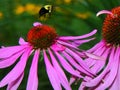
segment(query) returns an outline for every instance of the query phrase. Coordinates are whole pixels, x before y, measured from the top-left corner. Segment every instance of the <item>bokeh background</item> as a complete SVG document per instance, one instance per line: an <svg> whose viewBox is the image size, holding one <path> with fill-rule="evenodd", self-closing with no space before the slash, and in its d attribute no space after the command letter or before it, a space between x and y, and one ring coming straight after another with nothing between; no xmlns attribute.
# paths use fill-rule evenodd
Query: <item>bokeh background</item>
<svg viewBox="0 0 120 90"><path fill-rule="evenodd" d="M101 39L102 24L104 20L105 15L102 15L98 17L96 17L96 13L101 10L104 9L110 10L111 9L120 5L120 0L0 0L0 46L9 46L18 45L18 41L20 37L26 38L27 33L32 26L33 22L34 22L38 21L51 26L54 27L59 35L80 35L88 33L94 29L98 29L98 31L96 35L95 34L96 39L95 40L85 44L80 47L83 49L88 49L91 47ZM39 86L38 90L52 90L49 80L46 73L44 64L42 56L39 61L38 73L39 75ZM50 4L56 7L51 16L45 20L40 20L39 17L38 13L40 8L45 5L48 5L46 4ZM28 76L29 70L31 63L31 59L29 59L27 64L25 72L25 76L18 90L25 90L27 82L27 78ZM0 69L0 80L13 68L15 64L11 66L11 67L3 69ZM73 89L73 90L77 90L79 84L77 85L72 85ZM1 90L6 90L6 87L4 87L0 89Z"/></svg>

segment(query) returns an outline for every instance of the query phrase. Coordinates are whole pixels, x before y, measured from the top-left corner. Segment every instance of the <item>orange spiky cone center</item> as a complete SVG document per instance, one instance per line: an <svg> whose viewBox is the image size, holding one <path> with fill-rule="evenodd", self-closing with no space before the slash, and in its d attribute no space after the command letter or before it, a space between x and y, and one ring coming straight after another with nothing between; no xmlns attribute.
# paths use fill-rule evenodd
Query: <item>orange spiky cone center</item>
<svg viewBox="0 0 120 90"><path fill-rule="evenodd" d="M54 45L57 35L57 34L54 28L51 27L46 25L37 25L39 26L35 26L31 29L30 30L27 35L27 40L34 48L38 49L38 48L42 49L46 49L52 45L53 43Z"/></svg>
<svg viewBox="0 0 120 90"><path fill-rule="evenodd" d="M120 43L120 7L115 7L117 8L114 8L110 11L113 13L114 17L113 17L109 14L107 15L104 21L103 28L103 33L102 31L103 38L108 44L115 45L119 45Z"/></svg>

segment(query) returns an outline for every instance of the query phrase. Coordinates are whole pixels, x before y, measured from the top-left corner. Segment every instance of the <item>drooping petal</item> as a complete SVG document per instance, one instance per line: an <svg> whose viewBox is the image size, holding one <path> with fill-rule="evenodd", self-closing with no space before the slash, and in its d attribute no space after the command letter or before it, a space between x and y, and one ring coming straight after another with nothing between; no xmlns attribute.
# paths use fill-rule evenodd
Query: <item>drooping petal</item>
<svg viewBox="0 0 120 90"><path fill-rule="evenodd" d="M78 90L86 90L85 87L85 83L87 82L83 81L82 81L80 85ZM88 83L92 78L93 80L93 78L86 76L85 77L87 80ZM90 89L93 90L95 89Z"/></svg>
<svg viewBox="0 0 120 90"><path fill-rule="evenodd" d="M64 72L58 63L56 59L52 53L53 52L49 49L48 49L52 62L53 65L57 73L59 78L60 78L60 81L63 86L66 90L71 90L69 83L66 76Z"/></svg>
<svg viewBox="0 0 120 90"><path fill-rule="evenodd" d="M22 50L19 52L18 52L10 57L9 58L1 59L0 64L0 68L5 68L11 66L14 62L15 64L15 62L21 55L25 50L24 49Z"/></svg>
<svg viewBox="0 0 120 90"><path fill-rule="evenodd" d="M118 72L116 77L115 80L112 85L111 85L109 90L120 90L120 64L118 70L117 72ZM120 58L118 59L120 60ZM118 62L120 63L120 61Z"/></svg>
<svg viewBox="0 0 120 90"><path fill-rule="evenodd" d="M57 42L62 45L64 45L68 47L74 48L75 49L79 49L77 47L69 43L62 41L58 40Z"/></svg>
<svg viewBox="0 0 120 90"><path fill-rule="evenodd" d="M102 10L100 11L95 15L98 16L102 14L109 14L113 17L114 17L113 13L110 11L106 10Z"/></svg>
<svg viewBox="0 0 120 90"><path fill-rule="evenodd" d="M81 58L79 55L76 55L78 54L68 48L66 48L66 52L70 54L71 56L75 58L75 59L81 66L82 67L88 72L92 75L94 75L92 71L87 67L85 63Z"/></svg>
<svg viewBox="0 0 120 90"><path fill-rule="evenodd" d="M99 44L101 44L101 46L97 45L99 47L94 46L93 49L94 47L97 48L93 51L92 52L88 50L88 52L89 52L95 55L102 56L103 58L102 54L106 51L106 47L105 46L100 43L102 42L98 43ZM91 67L96 64L96 62L99 60L94 59L94 57L90 58L85 59L85 63L90 67ZM104 56L105 59L101 61L105 62L106 60L105 61L106 58Z"/></svg>
<svg viewBox="0 0 120 90"><path fill-rule="evenodd" d="M106 49L104 53L101 53L101 56L106 58L105 59L105 60L100 61L102 60L96 60L96 63L92 64L94 66L91 66L91 70L96 73L100 72L100 69L101 71L104 67L108 57L109 57L109 50L111 49L107 48L109 49Z"/></svg>
<svg viewBox="0 0 120 90"><path fill-rule="evenodd" d="M70 85L74 83L76 79L77 78L72 76L70 79L69 84L70 82Z"/></svg>
<svg viewBox="0 0 120 90"><path fill-rule="evenodd" d="M86 82L82 82L80 85L79 89L77 90L85 90L84 87L85 89L84 83ZM92 90L92 89L91 88L91 90Z"/></svg>
<svg viewBox="0 0 120 90"><path fill-rule="evenodd" d="M101 41L91 48L92 49L87 50L87 51L92 53L93 52L97 50L97 49L102 47L102 45L103 47L105 42L102 40Z"/></svg>
<svg viewBox="0 0 120 90"><path fill-rule="evenodd" d="M75 46L79 46L83 44L84 43L90 42L90 41L95 39L96 38L92 38L88 39L84 40L85 39L81 40L75 40L72 42L70 43Z"/></svg>
<svg viewBox="0 0 120 90"><path fill-rule="evenodd" d="M0 59L7 58L13 55L22 50L26 48L25 46L12 46L10 47L1 48L0 51Z"/></svg>
<svg viewBox="0 0 120 90"><path fill-rule="evenodd" d="M79 36L63 36L59 37L59 39L66 40L76 40L80 39L87 38L93 35L98 31L96 29L91 32L87 34Z"/></svg>
<svg viewBox="0 0 120 90"><path fill-rule="evenodd" d="M85 86L89 87L93 87L97 85L101 82L103 81L100 81L104 79L104 76L106 76L110 70L111 65L113 60L114 54L115 56L114 50L115 52L115 48L113 48L111 52L108 64L102 73L99 75L94 79L93 79L85 84Z"/></svg>
<svg viewBox="0 0 120 90"><path fill-rule="evenodd" d="M60 83L60 81L57 75L56 76L56 72L52 66L49 59L48 58L46 53L44 49L43 51L45 64L46 66L46 70L50 81L54 89L55 90L62 90Z"/></svg>
<svg viewBox="0 0 120 90"><path fill-rule="evenodd" d="M61 76L61 75L56 69L56 72L60 80L61 84L65 89L66 90L72 90L69 83L68 84L68 80L67 82L63 76Z"/></svg>
<svg viewBox="0 0 120 90"><path fill-rule="evenodd" d="M57 52L55 52L55 54L58 58L60 62L65 70L73 75L74 75L81 78L81 77L78 72L76 72L70 64L66 61L64 57L63 57Z"/></svg>
<svg viewBox="0 0 120 90"><path fill-rule="evenodd" d="M73 58L68 54L66 52L62 52L63 55L74 68L77 68L75 69L81 72L90 76L91 76L91 74L85 70L76 62L75 62L74 58ZM85 78L83 76L80 77Z"/></svg>
<svg viewBox="0 0 120 90"><path fill-rule="evenodd" d="M48 49L51 59L52 63L55 68L56 69L60 72L63 77L67 80L67 78L65 74L57 61L54 55L53 55L51 50L49 49Z"/></svg>
<svg viewBox="0 0 120 90"><path fill-rule="evenodd" d="M20 84L23 79L24 75L24 73L22 73L17 79L9 84L8 85L7 90L17 90Z"/></svg>
<svg viewBox="0 0 120 90"><path fill-rule="evenodd" d="M54 44L50 47L55 50L53 51L64 51L65 49L65 47L64 46L57 43Z"/></svg>
<svg viewBox="0 0 120 90"><path fill-rule="evenodd" d="M97 89L98 90L103 90L109 87L115 79L115 78L117 75L117 73L119 65L119 57L120 57L119 53L119 49L117 49L115 55L113 59L114 60L111 65L111 69L109 75L108 77L107 75L107 77L104 82L104 83L100 85Z"/></svg>
<svg viewBox="0 0 120 90"><path fill-rule="evenodd" d="M38 65L38 60L40 51L38 49L37 51L36 49L35 54L33 58L32 63L29 74L27 85L27 89L25 90L37 90L38 86L38 79L37 70L38 66L37 63Z"/></svg>
<svg viewBox="0 0 120 90"><path fill-rule="evenodd" d="M0 81L0 87L2 87L15 80L21 75L21 72L22 74L25 68L26 64L26 63L31 51L31 48L25 50L27 51L22 55L20 60L12 70Z"/></svg>
<svg viewBox="0 0 120 90"><path fill-rule="evenodd" d="M84 52L87 56L95 60L105 60L105 58L104 57L93 54L86 52Z"/></svg>

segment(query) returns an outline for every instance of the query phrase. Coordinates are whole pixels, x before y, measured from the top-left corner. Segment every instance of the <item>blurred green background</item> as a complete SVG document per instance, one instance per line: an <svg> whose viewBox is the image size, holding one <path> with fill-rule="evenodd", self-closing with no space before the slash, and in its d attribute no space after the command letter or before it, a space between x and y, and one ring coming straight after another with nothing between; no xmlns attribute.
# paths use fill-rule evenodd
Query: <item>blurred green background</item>
<svg viewBox="0 0 120 90"><path fill-rule="evenodd" d="M18 43L19 37L23 37L25 40L26 38L27 33L32 26L33 22L34 22L38 21L44 23L42 24L47 24L54 27L59 35L80 35L88 33L94 29L98 29L98 31L96 35L96 40L90 42L81 46L82 49L88 49L91 47L101 39L102 22L103 22L105 15L102 15L98 17L96 17L96 13L101 10L104 9L110 10L111 9L115 7L120 5L120 0L0 0L0 46L9 46L18 45ZM38 70L39 78L39 90L52 90L52 88L49 82L45 69L44 63L40 61L39 64ZM46 4L50 4L54 6L56 8L52 14L47 20L43 21L38 18L39 15L38 14L39 9ZM31 61L31 58L28 62L25 72L25 76L18 90L25 90ZM4 69L0 70L0 81L14 66L14 65L9 68ZM78 86L73 85L73 90L77 90ZM3 88L0 89L0 90L4 90L7 88L5 87Z"/></svg>

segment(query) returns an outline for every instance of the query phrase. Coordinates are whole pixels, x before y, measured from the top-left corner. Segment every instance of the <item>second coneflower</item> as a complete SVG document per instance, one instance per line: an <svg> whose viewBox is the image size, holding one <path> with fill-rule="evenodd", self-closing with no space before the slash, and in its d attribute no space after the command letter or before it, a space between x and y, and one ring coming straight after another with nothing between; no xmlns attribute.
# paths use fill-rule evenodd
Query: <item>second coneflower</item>
<svg viewBox="0 0 120 90"><path fill-rule="evenodd" d="M19 43L21 45L6 47L2 47L0 50L0 68L5 68L10 66L16 62L19 57L20 59L13 69L0 81L0 87L5 87L3 86L8 85L7 88L7 90L17 90L24 76L24 72L28 58L33 52L34 54L32 62L29 73L26 90L37 90L38 86L38 77L37 72L39 56L42 55L44 58L46 69L49 79L54 89L55 90L62 90L62 86L63 87L67 90L71 90L71 88L67 78L62 68L63 68L69 73L74 76L81 78L83 78L82 74L83 75L87 75L91 77L94 75L86 65L82 59L81 57L86 54L87 55L89 53L82 53L77 47L77 45L79 45L83 43L88 42L94 38L89 39L85 39L95 34L96 32L96 30L88 34L81 36L58 36L54 28L50 27L51 26L44 25L40 23L36 22L35 24L34 22L34 27L29 30L27 37L27 42L22 38L20 38Z"/></svg>
<svg viewBox="0 0 120 90"><path fill-rule="evenodd" d="M83 82L80 87L80 90L87 88L91 90L120 90L120 7L115 7L117 8L113 8L111 11L105 10L103 10L97 13L97 16L101 14L107 14L107 15L104 21L102 33L103 39L98 43L91 49L88 51L90 52L103 57L107 60L97 60L91 59L89 58L85 60L86 64L90 67L92 71L98 75L98 76L93 79L92 78L86 77L87 79L89 78L89 81L87 82Z"/></svg>

